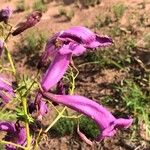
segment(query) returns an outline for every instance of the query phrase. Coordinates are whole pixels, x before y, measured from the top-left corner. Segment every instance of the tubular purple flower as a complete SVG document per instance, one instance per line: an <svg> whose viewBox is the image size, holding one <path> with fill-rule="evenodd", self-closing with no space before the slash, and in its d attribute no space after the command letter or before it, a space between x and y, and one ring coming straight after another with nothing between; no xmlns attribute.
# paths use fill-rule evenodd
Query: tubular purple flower
<svg viewBox="0 0 150 150"><path fill-rule="evenodd" d="M7 24L8 23L8 19L9 19L13 12L11 8L10 7L6 7L6 8L0 10L0 22L5 21L3 22Z"/></svg>
<svg viewBox="0 0 150 150"><path fill-rule="evenodd" d="M94 48L107 46L113 43L111 38L110 38L106 36L100 36L94 33L87 28L78 26L77 27L73 27L67 30L63 31L60 32L54 35L48 42L46 46L45 52L43 55L42 61L43 59L45 62L48 57L52 57L53 58L52 62L47 71L42 81L42 85L43 89L47 91L51 88L62 78L66 71L70 62L72 56L78 56L82 54L86 51L87 48L93 49Z"/></svg>
<svg viewBox="0 0 150 150"><path fill-rule="evenodd" d="M87 28L85 27L80 26L76 26L74 27L73 27L67 30L63 31L59 37L57 38L60 39L62 41L66 42L70 42L75 41L75 42L80 44L84 46L85 48L89 48L93 49L94 48L107 46L113 43L111 38L110 38L107 36L99 36L99 35L94 33Z"/></svg>
<svg viewBox="0 0 150 150"><path fill-rule="evenodd" d="M62 104L79 112L87 116L95 121L100 131L100 132L96 139L97 141L101 141L102 140L106 137L112 137L116 132L117 128L127 128L132 124L133 120L134 119L125 119L121 118L117 119L105 108L94 101L82 96L74 95L55 95L44 91L43 96L54 102Z"/></svg>
<svg viewBox="0 0 150 150"><path fill-rule="evenodd" d="M26 132L25 128L22 127L18 124L10 123L12 122L1 121L0 124L0 131L4 131L7 132L6 137L5 135L5 140L11 142L18 144L23 146L25 144L26 140ZM11 145L6 145L6 150L15 150L17 149L13 146Z"/></svg>
<svg viewBox="0 0 150 150"><path fill-rule="evenodd" d="M49 67L46 73L43 78L42 83L42 88L46 91L47 91L52 87L59 82L59 81L63 76L67 69L71 58L71 55L70 54L64 55L62 55L58 53L56 57L55 57L53 61Z"/></svg>
<svg viewBox="0 0 150 150"><path fill-rule="evenodd" d="M68 45L70 43L74 43L80 47L89 48L91 49L99 47L103 47L111 45L113 42L111 38L107 36L99 36L99 35L94 33L87 28L85 27L80 26L76 26L67 30L56 33L53 37L49 39L46 45L44 58L52 57L56 56L55 55L63 45ZM82 52L81 50L81 52L76 54L76 52L74 52L75 55L79 55L83 53L84 51ZM80 51L77 49L72 49L72 51ZM62 48L61 51L62 53Z"/></svg>
<svg viewBox="0 0 150 150"><path fill-rule="evenodd" d="M10 83L6 81L3 77L0 76L0 97L3 101L3 103L8 103L15 95L12 87Z"/></svg>

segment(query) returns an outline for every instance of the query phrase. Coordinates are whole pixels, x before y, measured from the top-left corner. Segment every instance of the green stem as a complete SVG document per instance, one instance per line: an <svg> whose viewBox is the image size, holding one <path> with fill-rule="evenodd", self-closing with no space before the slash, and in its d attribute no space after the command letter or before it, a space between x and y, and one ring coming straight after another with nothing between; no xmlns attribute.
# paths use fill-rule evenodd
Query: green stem
<svg viewBox="0 0 150 150"><path fill-rule="evenodd" d="M27 149L31 148L30 147L31 141L30 132L29 125L27 117L25 121L26 132L27 140ZM27 107L27 101L26 97L23 97L22 100L23 107L26 118L27 116L28 116Z"/></svg>
<svg viewBox="0 0 150 150"><path fill-rule="evenodd" d="M16 71L13 60L10 53L6 47L5 46L6 53L11 66L12 70L14 74L15 75L16 75Z"/></svg>
<svg viewBox="0 0 150 150"><path fill-rule="evenodd" d="M51 128L62 116L67 107L65 106L59 114L55 119L47 128L45 131L45 133L48 132Z"/></svg>
<svg viewBox="0 0 150 150"><path fill-rule="evenodd" d="M12 70L7 68L4 68L0 70L0 72L6 71L13 72Z"/></svg>
<svg viewBox="0 0 150 150"><path fill-rule="evenodd" d="M20 145L10 142L2 140L1 139L0 143L5 144L11 145L16 147L21 148L25 150L26 150L26 148Z"/></svg>
<svg viewBox="0 0 150 150"><path fill-rule="evenodd" d="M9 32L6 37L4 41L6 42L11 34L12 26L11 24L8 24L6 25L10 26Z"/></svg>
<svg viewBox="0 0 150 150"><path fill-rule="evenodd" d="M81 115L75 116L76 115L70 116L68 116L62 115L62 118L75 119L77 119L83 116L82 113Z"/></svg>
<svg viewBox="0 0 150 150"><path fill-rule="evenodd" d="M36 145L35 143L35 150L38 150L39 148L38 143L40 136L42 132L42 129L40 129L40 130L37 137L35 141Z"/></svg>

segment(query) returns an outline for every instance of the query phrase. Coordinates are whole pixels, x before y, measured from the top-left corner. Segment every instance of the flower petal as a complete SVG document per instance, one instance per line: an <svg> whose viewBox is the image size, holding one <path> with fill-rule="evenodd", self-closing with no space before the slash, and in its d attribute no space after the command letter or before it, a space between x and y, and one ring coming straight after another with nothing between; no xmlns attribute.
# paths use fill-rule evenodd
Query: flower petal
<svg viewBox="0 0 150 150"><path fill-rule="evenodd" d="M96 34L88 29L88 28L80 26L76 26L64 31L58 38L59 39L65 42L70 41L68 42L73 42L73 41L79 44L83 44L81 45L84 46L84 47L93 49L94 48L108 46L113 43L111 38L107 36L100 36L97 34Z"/></svg>
<svg viewBox="0 0 150 150"><path fill-rule="evenodd" d="M3 101L1 102L6 103L8 103L15 95L12 87L10 83L5 80L1 75L0 78L0 97Z"/></svg>
<svg viewBox="0 0 150 150"><path fill-rule="evenodd" d="M45 102L42 100L40 100L38 105L39 109L38 112L39 110L38 114L39 112L38 116L38 120L42 120L43 116L48 112L48 108L46 102Z"/></svg>
<svg viewBox="0 0 150 150"><path fill-rule="evenodd" d="M0 90L8 91L9 92L13 92L13 88L12 88L10 83L6 81L3 77L0 76Z"/></svg>
<svg viewBox="0 0 150 150"><path fill-rule="evenodd" d="M4 105L5 103L9 103L9 102L13 97L13 93L8 93L1 91L0 92L0 97L3 101Z"/></svg>
<svg viewBox="0 0 150 150"><path fill-rule="evenodd" d="M9 122L3 121L1 121L0 124L0 131L11 132L15 132L16 130L14 124Z"/></svg>
<svg viewBox="0 0 150 150"><path fill-rule="evenodd" d="M59 81L63 76L67 69L71 58L71 54L66 55L62 55L58 53L50 65L45 75L44 76L43 81L42 79L42 84L41 84L43 89L47 91L59 82Z"/></svg>
<svg viewBox="0 0 150 150"><path fill-rule="evenodd" d="M86 51L86 48L84 47L80 44L74 43L76 42L72 42L68 44L63 46L60 50L59 48L59 53L63 55L68 54L73 54L77 56L81 55L82 53Z"/></svg>
<svg viewBox="0 0 150 150"><path fill-rule="evenodd" d="M43 95L47 98L57 103L60 103L81 113L82 113L87 116L94 120L98 126L101 132L98 136L97 139L99 141L107 137L113 136L116 132L116 128L120 128L121 127L126 128L130 126L133 120L131 119L117 119L105 108L94 101L91 100L85 97L76 95L56 95L46 92L44 92ZM123 126L119 126L122 125L123 123Z"/></svg>
<svg viewBox="0 0 150 150"><path fill-rule="evenodd" d="M113 42L111 38L107 36L102 36L96 35L96 39L87 45L83 45L87 48L91 48L104 47L111 45Z"/></svg>
<svg viewBox="0 0 150 150"><path fill-rule="evenodd" d="M74 40L72 41L75 41L80 44L83 43L83 44L90 43L90 42L95 40L95 34L87 28L85 27L80 26L76 26L74 27L73 27L69 29L64 31L59 37L59 39L63 40L64 41L68 40L70 41Z"/></svg>
<svg viewBox="0 0 150 150"><path fill-rule="evenodd" d="M25 128L21 128L20 126L19 132L17 138L17 142L16 140L17 144L24 145L24 144L26 140L26 129Z"/></svg>
<svg viewBox="0 0 150 150"><path fill-rule="evenodd" d="M49 39L48 40L46 45L44 54L42 55L44 56L43 59L50 57L53 57L51 58L55 57L58 51L56 45L56 41L59 36L61 33L62 32L59 32L57 33L52 37Z"/></svg>

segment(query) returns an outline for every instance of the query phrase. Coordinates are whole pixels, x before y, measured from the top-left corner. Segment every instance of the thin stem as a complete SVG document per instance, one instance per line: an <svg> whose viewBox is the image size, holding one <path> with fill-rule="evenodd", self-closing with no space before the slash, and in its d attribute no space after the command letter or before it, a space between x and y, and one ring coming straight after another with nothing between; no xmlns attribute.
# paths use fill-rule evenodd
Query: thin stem
<svg viewBox="0 0 150 150"><path fill-rule="evenodd" d="M76 115L70 116L68 116L62 115L62 118L74 119L78 119L83 116L82 113L81 115L75 116Z"/></svg>
<svg viewBox="0 0 150 150"><path fill-rule="evenodd" d="M40 136L42 132L42 129L40 129L40 130L37 137L35 142L36 144L35 145L35 149L38 150L39 148L38 147L38 143Z"/></svg>
<svg viewBox="0 0 150 150"><path fill-rule="evenodd" d="M55 119L47 128L45 131L46 134L51 128L62 116L67 107L65 106L59 114Z"/></svg>
<svg viewBox="0 0 150 150"><path fill-rule="evenodd" d="M6 42L11 34L12 26L13 25L8 24L10 27L9 32L6 37L4 41Z"/></svg>
<svg viewBox="0 0 150 150"><path fill-rule="evenodd" d="M1 23L0 26L2 28L1 32L2 30L1 34L3 38L4 35L4 27Z"/></svg>
<svg viewBox="0 0 150 150"><path fill-rule="evenodd" d="M5 47L6 53L11 66L12 70L14 74L15 75L16 75L16 71L13 60L10 53L7 48L5 45Z"/></svg>
<svg viewBox="0 0 150 150"><path fill-rule="evenodd" d="M0 72L7 71L12 72L14 71L8 68L2 68L4 69L0 69Z"/></svg>
<svg viewBox="0 0 150 150"><path fill-rule="evenodd" d="M37 75L34 77L33 81L28 89L26 90L25 95L28 94L28 93L31 89L36 82L37 84L36 80L40 72L39 71L38 69Z"/></svg>
<svg viewBox="0 0 150 150"><path fill-rule="evenodd" d="M25 121L26 132L27 140L27 148L30 148L31 141L30 132L29 125L27 117ZM27 116L28 116L27 107L27 101L26 97L23 97L22 100L23 107L26 118Z"/></svg>
<svg viewBox="0 0 150 150"><path fill-rule="evenodd" d="M2 140L1 139L0 143L5 144L11 145L16 147L21 148L25 150L26 150L26 148L20 145L10 142Z"/></svg>
<svg viewBox="0 0 150 150"><path fill-rule="evenodd" d="M91 64L98 64L99 62L100 61L95 61L93 62L88 62L78 65L78 67L80 67Z"/></svg>

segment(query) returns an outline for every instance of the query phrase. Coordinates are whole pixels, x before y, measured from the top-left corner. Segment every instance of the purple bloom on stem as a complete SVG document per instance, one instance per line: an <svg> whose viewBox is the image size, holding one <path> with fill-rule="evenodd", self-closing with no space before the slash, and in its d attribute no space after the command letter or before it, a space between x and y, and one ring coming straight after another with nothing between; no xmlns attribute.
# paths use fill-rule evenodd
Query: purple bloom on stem
<svg viewBox="0 0 150 150"><path fill-rule="evenodd" d="M94 101L82 96L74 95L56 95L46 92L44 92L43 95L44 96L54 102L62 104L79 112L87 116L95 121L100 131L99 135L97 136L96 140L99 141L105 138L106 137L112 137L116 132L117 128L127 128L132 124L133 120L134 119L127 119L121 118L117 119L105 108Z"/></svg>
<svg viewBox="0 0 150 150"><path fill-rule="evenodd" d="M10 7L6 7L6 8L0 10L0 22L4 21L4 23L8 23L8 19L9 19L13 12L11 8Z"/></svg>
<svg viewBox="0 0 150 150"><path fill-rule="evenodd" d="M11 142L18 144L22 146L25 144L26 140L26 132L25 128L22 127L18 124L10 123L12 122L1 121L0 124L0 131L4 131L7 132L6 137L5 135L5 140ZM16 148L14 146L10 145L6 145L6 150L16 150Z"/></svg>
<svg viewBox="0 0 150 150"><path fill-rule="evenodd" d="M3 101L3 103L8 103L15 95L12 87L10 83L6 81L3 77L0 76L0 97Z"/></svg>
<svg viewBox="0 0 150 150"><path fill-rule="evenodd" d="M60 32L54 35L54 37L48 41L46 46L45 53L43 56L44 62L48 57L52 57L53 58L52 62L49 67L42 81L42 85L43 89L47 91L51 88L62 78L66 71L71 60L71 57L75 55L76 56L78 56L82 54L86 51L87 47L89 49L93 49L99 47L104 47L109 45L113 43L111 38L110 38L106 36L100 36L94 33L87 28L78 26L77 27L73 27L67 30L63 31Z"/></svg>

